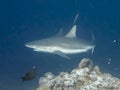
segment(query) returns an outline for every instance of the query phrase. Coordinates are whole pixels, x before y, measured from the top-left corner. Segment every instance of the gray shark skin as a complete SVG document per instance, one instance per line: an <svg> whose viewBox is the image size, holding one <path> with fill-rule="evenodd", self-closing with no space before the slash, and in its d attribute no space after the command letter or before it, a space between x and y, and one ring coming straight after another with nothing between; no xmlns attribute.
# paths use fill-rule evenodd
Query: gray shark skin
<svg viewBox="0 0 120 90"><path fill-rule="evenodd" d="M31 42L26 43L25 46L33 49L34 51L43 52L51 53L56 54L65 58L70 59L70 57L66 55L73 54L83 53L86 52L91 51L92 54L93 52L95 47L94 38L94 36L92 41L88 41L83 39L80 39L76 37L76 25L74 25L70 31L64 36L57 36L59 37L55 36L53 37L40 40L38 40Z"/></svg>

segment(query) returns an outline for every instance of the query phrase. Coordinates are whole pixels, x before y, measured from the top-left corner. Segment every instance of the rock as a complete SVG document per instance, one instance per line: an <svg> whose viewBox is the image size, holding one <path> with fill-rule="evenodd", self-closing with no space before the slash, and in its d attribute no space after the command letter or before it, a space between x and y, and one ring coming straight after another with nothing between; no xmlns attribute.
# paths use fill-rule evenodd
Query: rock
<svg viewBox="0 0 120 90"><path fill-rule="evenodd" d="M50 72L49 72L45 74L45 77L50 80L54 78L56 76Z"/></svg>
<svg viewBox="0 0 120 90"><path fill-rule="evenodd" d="M98 76L99 74L99 76L103 74L101 73L98 66L95 66L93 71L95 71Z"/></svg>
<svg viewBox="0 0 120 90"><path fill-rule="evenodd" d="M86 67L89 68L89 73L93 70L94 66L93 68L93 64L91 60L87 58L83 58L85 59L82 59L78 67L80 69L82 69Z"/></svg>
<svg viewBox="0 0 120 90"><path fill-rule="evenodd" d="M50 72L45 74L45 76L40 78L39 82L40 84L39 88L35 89L38 90L120 90L120 79L114 77L110 74L105 73L101 73L98 66L95 66L94 68L92 61L89 59L85 58L83 59L82 59L78 67L78 68L72 70L71 73L63 72L62 72L57 76L55 76L51 73Z"/></svg>
<svg viewBox="0 0 120 90"><path fill-rule="evenodd" d="M40 87L35 90L53 90L49 88L51 87L45 87L47 86L43 87Z"/></svg>

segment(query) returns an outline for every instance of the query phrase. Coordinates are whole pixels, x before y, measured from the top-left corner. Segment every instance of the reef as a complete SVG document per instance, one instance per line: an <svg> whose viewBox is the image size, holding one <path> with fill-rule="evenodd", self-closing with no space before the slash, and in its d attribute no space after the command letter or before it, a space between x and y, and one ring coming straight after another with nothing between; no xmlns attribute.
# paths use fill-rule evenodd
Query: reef
<svg viewBox="0 0 120 90"><path fill-rule="evenodd" d="M40 86L35 90L120 90L120 79L119 79L115 77L114 77L108 73L102 73L99 68L98 66L94 66L91 60L87 58L83 58L77 68L73 69L70 73L65 72L61 72L58 76L56 76L50 72L46 73L45 76L40 78L39 80L39 84Z"/></svg>

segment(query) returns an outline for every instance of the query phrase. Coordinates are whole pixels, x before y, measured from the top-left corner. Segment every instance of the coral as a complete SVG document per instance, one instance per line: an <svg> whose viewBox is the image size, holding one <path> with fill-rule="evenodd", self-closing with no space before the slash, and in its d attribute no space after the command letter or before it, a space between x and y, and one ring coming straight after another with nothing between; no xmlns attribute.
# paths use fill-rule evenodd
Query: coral
<svg viewBox="0 0 120 90"><path fill-rule="evenodd" d="M49 87L45 86L47 87L40 87L35 90L53 90L49 88L51 87Z"/></svg>
<svg viewBox="0 0 120 90"><path fill-rule="evenodd" d="M103 74L101 73L98 66L96 66L95 65L94 70L96 73L96 74L100 76L101 75Z"/></svg>
<svg viewBox="0 0 120 90"><path fill-rule="evenodd" d="M101 73L98 66L95 66L94 68L92 61L90 59L84 58L84 60L83 58L78 66L78 68L74 69L69 73L65 72L61 72L58 76L53 75L55 74L50 73L50 72L45 74L45 76L40 78L39 82L40 86L35 90L120 90L120 79L113 77L112 76L112 75L104 73Z"/></svg>

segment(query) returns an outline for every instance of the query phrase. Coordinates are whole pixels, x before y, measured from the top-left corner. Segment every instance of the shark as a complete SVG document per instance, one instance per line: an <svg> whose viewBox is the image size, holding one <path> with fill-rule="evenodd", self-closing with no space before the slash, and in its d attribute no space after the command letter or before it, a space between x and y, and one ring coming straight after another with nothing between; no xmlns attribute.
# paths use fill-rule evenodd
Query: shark
<svg viewBox="0 0 120 90"><path fill-rule="evenodd" d="M29 48L32 48L34 51L41 52L56 54L62 57L67 59L71 59L70 55L73 54L77 54L81 53L90 52L93 54L94 49L96 45L95 42L94 36L92 33L92 40L90 41L78 38L76 34L77 25L73 25L73 26L68 33L64 35L60 35L60 34L62 30L59 31L59 34L52 37L47 38L39 40L37 40L30 42L26 43L25 46Z"/></svg>

